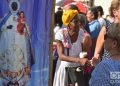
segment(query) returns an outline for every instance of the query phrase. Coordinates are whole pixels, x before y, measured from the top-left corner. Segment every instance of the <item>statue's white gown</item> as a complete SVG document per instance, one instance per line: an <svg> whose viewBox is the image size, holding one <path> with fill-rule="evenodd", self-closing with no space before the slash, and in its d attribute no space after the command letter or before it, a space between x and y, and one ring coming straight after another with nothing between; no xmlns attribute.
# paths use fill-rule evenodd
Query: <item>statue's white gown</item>
<svg viewBox="0 0 120 86"><path fill-rule="evenodd" d="M0 82L0 86L3 86L5 84L4 86L6 86L8 85L6 85L8 82L12 81L13 84L15 81L19 82L19 85L22 86L22 84L26 84L24 82L27 80L28 76L26 69L28 68L29 69L31 64L30 63L31 57L30 42L27 25L24 29L25 34L23 35L22 35L17 31L17 27L18 23L17 20L18 16L16 15L17 16L10 15L6 22L5 23L0 29L0 79L1 77ZM12 28L8 28L8 26L9 26L12 25Z"/></svg>

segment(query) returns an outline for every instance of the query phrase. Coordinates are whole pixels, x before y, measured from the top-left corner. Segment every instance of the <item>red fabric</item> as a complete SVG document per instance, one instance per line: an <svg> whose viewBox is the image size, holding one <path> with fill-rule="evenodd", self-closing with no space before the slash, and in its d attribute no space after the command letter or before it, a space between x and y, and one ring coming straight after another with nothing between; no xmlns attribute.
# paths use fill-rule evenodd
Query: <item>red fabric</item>
<svg viewBox="0 0 120 86"><path fill-rule="evenodd" d="M21 22L25 22L25 18L18 18L18 22L20 23Z"/></svg>
<svg viewBox="0 0 120 86"><path fill-rule="evenodd" d="M79 3L76 4L77 8L78 6L79 11L86 14L88 9L88 7L84 5L84 4L79 2Z"/></svg>
<svg viewBox="0 0 120 86"><path fill-rule="evenodd" d="M86 14L89 7L86 5L80 2L76 2L72 1L66 4L65 2L65 6L64 4L63 9L68 9L71 4L76 5L78 7L79 11L80 12Z"/></svg>
<svg viewBox="0 0 120 86"><path fill-rule="evenodd" d="M24 25L25 21L25 18L18 18L18 19L17 31L22 35L24 34L24 30L25 24Z"/></svg>

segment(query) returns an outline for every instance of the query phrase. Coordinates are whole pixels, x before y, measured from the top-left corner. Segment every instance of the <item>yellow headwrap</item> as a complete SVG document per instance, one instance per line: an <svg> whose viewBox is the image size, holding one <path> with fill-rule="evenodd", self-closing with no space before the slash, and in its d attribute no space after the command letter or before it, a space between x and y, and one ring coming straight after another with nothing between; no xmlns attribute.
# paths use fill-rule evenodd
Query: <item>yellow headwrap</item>
<svg viewBox="0 0 120 86"><path fill-rule="evenodd" d="M78 13L78 11L77 10L73 10L69 9L70 10L66 10L63 12L62 19L63 23L65 26L69 26L68 25L71 21Z"/></svg>

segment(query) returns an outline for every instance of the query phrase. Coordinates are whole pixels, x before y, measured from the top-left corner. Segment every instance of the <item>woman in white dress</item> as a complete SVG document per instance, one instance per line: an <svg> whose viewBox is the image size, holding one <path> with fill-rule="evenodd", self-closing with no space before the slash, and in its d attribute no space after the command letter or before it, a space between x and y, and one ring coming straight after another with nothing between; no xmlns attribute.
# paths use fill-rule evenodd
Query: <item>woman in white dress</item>
<svg viewBox="0 0 120 86"><path fill-rule="evenodd" d="M67 27L60 30L56 33L55 38L57 45L57 49L59 57L57 64L56 69L53 85L54 86L68 86L67 78L66 73L66 72L65 68L68 67L76 67L81 65L81 66L85 65L88 60L85 58L79 57L80 52L82 52L82 47L84 32L82 29L79 29L79 21L78 14L77 10L67 10L63 12L62 20L64 25L67 26ZM81 83L79 83L76 85L74 86L80 86L79 84Z"/></svg>

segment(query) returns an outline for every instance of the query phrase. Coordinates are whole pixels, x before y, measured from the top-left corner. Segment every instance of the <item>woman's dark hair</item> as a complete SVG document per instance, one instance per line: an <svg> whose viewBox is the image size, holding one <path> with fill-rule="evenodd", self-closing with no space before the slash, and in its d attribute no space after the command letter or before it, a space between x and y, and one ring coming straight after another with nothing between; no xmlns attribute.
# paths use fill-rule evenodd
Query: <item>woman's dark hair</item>
<svg viewBox="0 0 120 86"><path fill-rule="evenodd" d="M76 5L72 4L70 6L69 4L69 9L76 10L81 14L86 14L80 11L80 10Z"/></svg>
<svg viewBox="0 0 120 86"><path fill-rule="evenodd" d="M22 12L24 15L24 11L19 11L21 12L18 12L19 17ZM24 16L25 18L25 15Z"/></svg>
<svg viewBox="0 0 120 86"><path fill-rule="evenodd" d="M63 23L62 20L62 15L63 13L62 9L59 8L57 12L55 14L55 24L58 24L61 28Z"/></svg>
<svg viewBox="0 0 120 86"><path fill-rule="evenodd" d="M98 18L98 14L97 7L92 7L88 10L90 10L94 16L94 19L97 19Z"/></svg>
<svg viewBox="0 0 120 86"><path fill-rule="evenodd" d="M80 22L84 27L86 25L87 21L86 16L83 14L79 14L78 17Z"/></svg>
<svg viewBox="0 0 120 86"><path fill-rule="evenodd" d="M69 9L76 10L79 12L80 12L77 6L72 4L69 6Z"/></svg>
<svg viewBox="0 0 120 86"><path fill-rule="evenodd" d="M99 11L100 13L101 16L104 15L103 8L101 6L97 6L98 13Z"/></svg>

